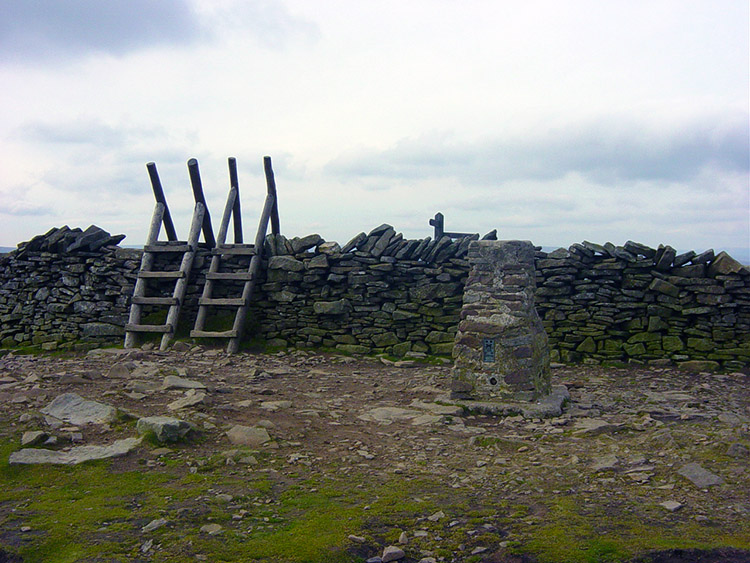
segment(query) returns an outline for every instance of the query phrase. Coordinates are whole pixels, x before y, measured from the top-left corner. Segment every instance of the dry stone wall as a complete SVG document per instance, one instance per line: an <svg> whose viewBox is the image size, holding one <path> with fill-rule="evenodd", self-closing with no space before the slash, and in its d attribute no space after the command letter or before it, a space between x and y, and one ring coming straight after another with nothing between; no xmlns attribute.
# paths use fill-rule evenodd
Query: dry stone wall
<svg viewBox="0 0 750 563"><path fill-rule="evenodd" d="M120 338L128 314L129 302L140 260L140 251L120 248L117 244L125 237L121 235L113 237L96 226L86 230L63 228L52 230L20 245L16 251L0 257L0 346L5 348L38 346L46 350L55 350L60 343L83 339Z"/></svg>
<svg viewBox="0 0 750 563"><path fill-rule="evenodd" d="M750 366L750 271L722 252L715 257L713 252L677 254L671 247L650 248L630 241L621 247L584 243L547 253L536 250L536 306L548 335L553 362L707 362L696 366L738 369ZM291 239L269 236L266 242L267 257L250 309L249 336L280 346L322 346L352 353L451 354L470 266L466 259L471 239L408 240L384 224L368 233L361 233L342 248L315 235ZM140 251L117 247L119 237L105 236L94 228L85 230L55 229L20 246L18 250L0 258L0 344L5 348L36 345L50 350L80 340L121 339L140 259ZM196 258L182 315L183 324L193 320L210 256L202 249ZM215 298L239 294L241 288L227 285L214 293ZM247 269L246 257L227 264L227 271Z"/></svg>
<svg viewBox="0 0 750 563"><path fill-rule="evenodd" d="M717 362L729 369L750 365L750 271L725 253L714 256L713 250L698 254L691 252L679 255L668 245L654 249L630 241L622 247L585 242L546 254L537 252L537 282L536 305L550 339L553 359L564 362L589 361L685 362L689 360L709 362L694 365L699 368L715 366Z"/></svg>

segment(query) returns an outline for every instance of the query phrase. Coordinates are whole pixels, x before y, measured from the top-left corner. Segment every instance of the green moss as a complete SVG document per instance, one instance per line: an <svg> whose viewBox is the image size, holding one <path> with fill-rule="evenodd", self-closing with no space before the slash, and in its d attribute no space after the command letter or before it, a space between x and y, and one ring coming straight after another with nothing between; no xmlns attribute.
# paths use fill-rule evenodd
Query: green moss
<svg viewBox="0 0 750 563"><path fill-rule="evenodd" d="M640 514L634 511L610 510L600 506L593 507L581 499L567 498L557 498L543 522L515 552L533 552L541 563L595 563L611 561L624 561L651 550L684 549L709 549L726 546L747 549L750 545L748 530L740 530L732 534L717 533L715 529L692 522L686 522L676 526L662 519L648 521Z"/></svg>

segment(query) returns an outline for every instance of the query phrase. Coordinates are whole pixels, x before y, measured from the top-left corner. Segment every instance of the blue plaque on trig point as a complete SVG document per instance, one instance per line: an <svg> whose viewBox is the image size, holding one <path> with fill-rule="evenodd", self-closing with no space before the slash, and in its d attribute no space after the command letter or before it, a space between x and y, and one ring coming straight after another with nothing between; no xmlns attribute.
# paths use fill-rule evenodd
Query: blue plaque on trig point
<svg viewBox="0 0 750 563"><path fill-rule="evenodd" d="M495 362L495 339L484 338L483 341L483 362Z"/></svg>

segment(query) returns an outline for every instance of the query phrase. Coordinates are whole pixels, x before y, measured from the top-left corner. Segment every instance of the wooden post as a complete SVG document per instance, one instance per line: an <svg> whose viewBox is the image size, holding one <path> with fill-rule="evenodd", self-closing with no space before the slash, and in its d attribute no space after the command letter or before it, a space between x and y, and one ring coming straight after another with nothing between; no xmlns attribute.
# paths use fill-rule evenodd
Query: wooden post
<svg viewBox="0 0 750 563"><path fill-rule="evenodd" d="M187 163L192 187L194 195L195 202L203 204L205 210L202 227L205 241L209 248L215 247L216 243L213 232L210 215L203 191L197 160L192 157Z"/></svg>
<svg viewBox="0 0 750 563"><path fill-rule="evenodd" d="M267 184L267 192L269 196L272 196L272 207L270 213L270 217L273 234L280 234L280 224L277 200L275 179L270 156L264 156L264 167ZM262 244L265 237L265 231L263 232L263 239L259 242ZM258 244L256 239L256 245Z"/></svg>
<svg viewBox="0 0 750 563"><path fill-rule="evenodd" d="M226 242L229 221L233 214L233 210L238 197L238 191L236 187L232 186L229 193L222 218L219 231L217 237L217 245L222 245ZM235 233L235 239L236 237L236 231Z"/></svg>
<svg viewBox="0 0 750 563"><path fill-rule="evenodd" d="M184 297L189 279L188 273L190 272L197 248L197 243L202 222L206 209L204 205L196 202L193 219L190 229L188 239L189 250L183 254L180 270L186 274L177 280L173 295L180 296L180 300L174 305L170 306L165 324L170 327L170 331L162 335L160 346L160 350L166 350L171 339L173 338L177 328L177 322L180 310L182 298Z"/></svg>
<svg viewBox="0 0 750 563"><path fill-rule="evenodd" d="M434 227L434 240L439 240L443 236L444 232L444 217L442 213L438 212L433 219L429 219L429 224Z"/></svg>
<svg viewBox="0 0 750 563"><path fill-rule="evenodd" d="M270 217L275 206L276 195L269 190L265 202L255 240L256 255L252 258L249 270L252 280L244 285L242 297L245 304L239 309L235 317L233 328L238 337L230 339L227 349L227 354L235 354L239 348L239 336L243 334L250 300L259 271L262 259L262 251ZM267 162L270 169L270 157Z"/></svg>
<svg viewBox="0 0 750 563"><path fill-rule="evenodd" d="M230 188L236 188L237 192L232 211L234 234L234 244L240 244L243 242L243 238L241 214L241 208L239 194L239 186L236 159L232 156L228 160L230 179Z"/></svg>
<svg viewBox="0 0 750 563"><path fill-rule="evenodd" d="M148 236L146 242L146 246L155 244L158 238L166 207L163 202L157 202L153 214ZM131 303L131 307L129 317L128 324L138 325L141 321L141 316L142 310L140 305ZM145 271L151 270L154 260L154 253L144 251L142 256L140 270ZM144 297L146 289L146 280L138 276L135 283L133 297ZM127 331L125 337L124 348L131 348L136 345L137 337L136 333L131 331Z"/></svg>
<svg viewBox="0 0 750 563"><path fill-rule="evenodd" d="M174 225L168 208L162 186L158 174L155 163L153 161L146 164L156 202L164 204L164 211L163 220L166 233L169 241L177 241L178 239Z"/></svg>

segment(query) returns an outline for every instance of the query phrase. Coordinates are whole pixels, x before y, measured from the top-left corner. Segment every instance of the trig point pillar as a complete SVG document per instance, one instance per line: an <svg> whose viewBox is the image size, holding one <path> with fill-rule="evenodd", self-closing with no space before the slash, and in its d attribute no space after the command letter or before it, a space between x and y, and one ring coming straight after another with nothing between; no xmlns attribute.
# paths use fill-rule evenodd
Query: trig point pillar
<svg viewBox="0 0 750 563"><path fill-rule="evenodd" d="M453 352L454 360L452 394L454 398L482 400L533 400L550 393L550 379L548 338L534 306L535 280L534 247L530 241L475 241L470 244L468 257L471 268L465 287L463 306Z"/></svg>

